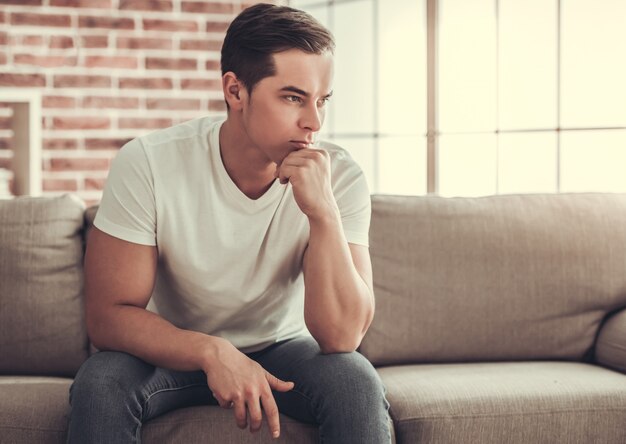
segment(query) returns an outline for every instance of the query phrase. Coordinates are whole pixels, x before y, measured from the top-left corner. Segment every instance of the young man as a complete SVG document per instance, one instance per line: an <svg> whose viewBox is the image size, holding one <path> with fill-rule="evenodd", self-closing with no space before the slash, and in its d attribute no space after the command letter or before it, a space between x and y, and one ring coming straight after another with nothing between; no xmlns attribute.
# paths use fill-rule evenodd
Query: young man
<svg viewBox="0 0 626 444"><path fill-rule="evenodd" d="M388 408L384 387L372 365L356 351L374 316L371 264L368 249L370 198L364 176L346 151L332 144L314 143L323 122L326 102L332 94L333 40L330 32L303 11L262 4L248 8L230 24L222 49L223 92L229 109L225 122L202 118L135 139L121 149L113 164L89 240L85 262L86 323L91 341L100 350L83 364L70 391L71 413L68 442L139 443L142 422L183 406L211 404L232 410L237 426L258 432L264 415L274 437L280 436L279 411L300 421L318 424L323 443L390 443Z"/></svg>

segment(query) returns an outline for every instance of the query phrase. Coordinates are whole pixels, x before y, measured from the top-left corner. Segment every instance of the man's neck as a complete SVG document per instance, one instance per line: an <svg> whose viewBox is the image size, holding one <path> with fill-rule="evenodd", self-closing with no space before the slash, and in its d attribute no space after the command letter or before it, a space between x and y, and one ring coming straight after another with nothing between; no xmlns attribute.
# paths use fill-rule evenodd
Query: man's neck
<svg viewBox="0 0 626 444"><path fill-rule="evenodd" d="M231 179L239 189L251 199L258 199L270 188L275 179L274 174L276 165L270 160L252 144L238 122L228 117L221 127L219 135L220 155L225 168Z"/></svg>

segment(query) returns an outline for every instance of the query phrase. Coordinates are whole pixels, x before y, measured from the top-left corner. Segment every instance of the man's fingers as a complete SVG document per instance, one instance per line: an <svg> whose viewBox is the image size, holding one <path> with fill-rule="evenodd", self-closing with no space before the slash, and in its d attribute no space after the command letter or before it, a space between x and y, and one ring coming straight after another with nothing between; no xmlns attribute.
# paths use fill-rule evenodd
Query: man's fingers
<svg viewBox="0 0 626 444"><path fill-rule="evenodd" d="M288 391L294 388L295 385L294 382L289 381L289 382L281 380L270 373L266 371L266 378L269 384L271 389L281 391Z"/></svg>
<svg viewBox="0 0 626 444"><path fill-rule="evenodd" d="M278 438L280 435L280 430L279 411L271 391L270 390L269 394L266 393L261 396L261 401L267 420L270 432L273 438Z"/></svg>
<svg viewBox="0 0 626 444"><path fill-rule="evenodd" d="M246 404L244 399L240 399L235 401L233 406L234 410L234 413L237 425L241 429L245 429L247 426L247 419Z"/></svg>
<svg viewBox="0 0 626 444"><path fill-rule="evenodd" d="M248 400L247 405L249 416L250 428L250 432L257 432L261 428L262 422L262 413L258 397L254 397Z"/></svg>

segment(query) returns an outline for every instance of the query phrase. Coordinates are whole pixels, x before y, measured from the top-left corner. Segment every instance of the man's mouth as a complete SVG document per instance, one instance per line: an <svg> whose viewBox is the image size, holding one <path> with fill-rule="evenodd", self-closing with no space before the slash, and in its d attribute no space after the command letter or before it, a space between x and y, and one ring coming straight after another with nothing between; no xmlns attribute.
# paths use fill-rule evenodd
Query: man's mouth
<svg viewBox="0 0 626 444"><path fill-rule="evenodd" d="M302 149L309 148L312 146L312 142L303 141L297 140L291 140L290 142L292 146L298 149Z"/></svg>

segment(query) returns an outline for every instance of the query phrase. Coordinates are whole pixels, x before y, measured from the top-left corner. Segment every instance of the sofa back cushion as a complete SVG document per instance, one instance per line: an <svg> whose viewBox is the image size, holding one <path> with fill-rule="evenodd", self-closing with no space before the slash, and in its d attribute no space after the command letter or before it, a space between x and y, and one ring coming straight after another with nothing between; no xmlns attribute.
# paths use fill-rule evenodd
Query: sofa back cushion
<svg viewBox="0 0 626 444"><path fill-rule="evenodd" d="M66 195L53 198L22 198L0 201L0 374L14 374L73 375L88 355L88 342L84 323L82 294L83 222L84 204L74 196Z"/></svg>
<svg viewBox="0 0 626 444"><path fill-rule="evenodd" d="M506 195L472 198L373 196L370 242L376 300L376 314L359 350L376 365L403 363L537 359L583 360L590 356L599 326L608 313L626 305L626 194L581 193L568 194Z"/></svg>

